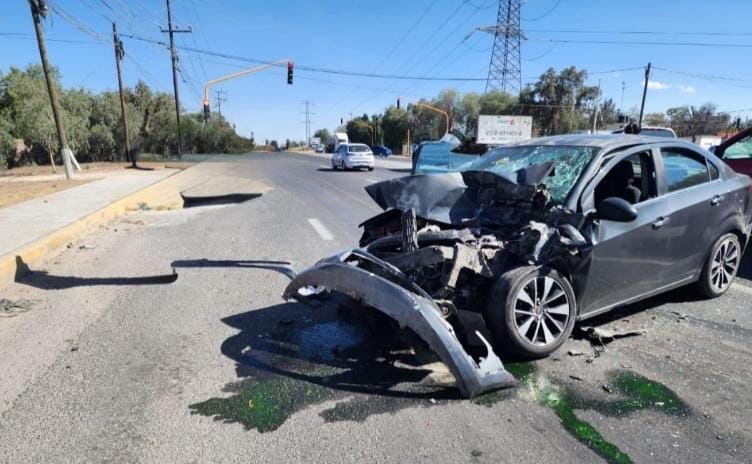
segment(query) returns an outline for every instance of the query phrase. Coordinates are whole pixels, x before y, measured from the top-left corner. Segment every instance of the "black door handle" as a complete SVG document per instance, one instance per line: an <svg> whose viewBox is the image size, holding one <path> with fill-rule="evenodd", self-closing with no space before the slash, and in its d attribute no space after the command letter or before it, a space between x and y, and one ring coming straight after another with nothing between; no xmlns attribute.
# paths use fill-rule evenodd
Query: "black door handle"
<svg viewBox="0 0 752 464"><path fill-rule="evenodd" d="M716 206L722 203L723 202L723 198L719 195L715 195L712 199L711 201L711 205L714 206Z"/></svg>
<svg viewBox="0 0 752 464"><path fill-rule="evenodd" d="M668 222L668 218L664 217L659 217L652 225L653 229L658 229L662 227Z"/></svg>

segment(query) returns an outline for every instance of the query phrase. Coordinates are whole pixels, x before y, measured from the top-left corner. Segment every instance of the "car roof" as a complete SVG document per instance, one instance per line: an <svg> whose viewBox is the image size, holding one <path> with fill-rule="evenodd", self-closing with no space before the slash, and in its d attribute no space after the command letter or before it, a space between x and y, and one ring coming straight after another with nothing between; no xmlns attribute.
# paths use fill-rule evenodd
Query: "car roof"
<svg viewBox="0 0 752 464"><path fill-rule="evenodd" d="M644 144L663 143L668 143L682 145L694 149L701 149L699 146L679 139L628 134L569 134L565 135L560 135L535 138L503 145L502 147L531 146L538 146L542 145L551 146L579 146L599 148L603 151L611 151Z"/></svg>

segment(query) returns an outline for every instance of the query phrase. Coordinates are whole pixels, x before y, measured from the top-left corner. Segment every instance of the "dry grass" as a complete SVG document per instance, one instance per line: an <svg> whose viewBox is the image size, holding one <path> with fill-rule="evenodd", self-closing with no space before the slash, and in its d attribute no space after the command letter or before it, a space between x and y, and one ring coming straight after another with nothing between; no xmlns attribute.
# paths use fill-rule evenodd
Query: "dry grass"
<svg viewBox="0 0 752 464"><path fill-rule="evenodd" d="M53 181L15 182L0 182L0 208L23 202L29 200L74 187L90 182L92 180L55 180Z"/></svg>

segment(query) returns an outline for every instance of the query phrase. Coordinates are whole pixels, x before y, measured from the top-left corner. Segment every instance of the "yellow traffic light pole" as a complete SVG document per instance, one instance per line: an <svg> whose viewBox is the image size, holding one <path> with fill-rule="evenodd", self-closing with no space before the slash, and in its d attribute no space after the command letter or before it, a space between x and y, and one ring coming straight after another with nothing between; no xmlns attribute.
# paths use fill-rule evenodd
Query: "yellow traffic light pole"
<svg viewBox="0 0 752 464"><path fill-rule="evenodd" d="M446 122L446 130L445 134L449 132L450 128L449 123L450 125L450 119L448 113L440 109L430 105L423 103L416 103L416 106L423 107L434 111L440 113L445 116Z"/></svg>
<svg viewBox="0 0 752 464"><path fill-rule="evenodd" d="M356 119L352 119L353 122L366 128L369 129L371 138L371 147L373 147L374 143L374 131L372 127L368 124L361 120Z"/></svg>
<svg viewBox="0 0 752 464"><path fill-rule="evenodd" d="M279 66L285 63L289 63L290 59L281 60L254 67L234 73L208 81L204 86L204 95L203 104L206 109L209 105L209 91L212 86L223 82L259 72L274 66Z"/></svg>

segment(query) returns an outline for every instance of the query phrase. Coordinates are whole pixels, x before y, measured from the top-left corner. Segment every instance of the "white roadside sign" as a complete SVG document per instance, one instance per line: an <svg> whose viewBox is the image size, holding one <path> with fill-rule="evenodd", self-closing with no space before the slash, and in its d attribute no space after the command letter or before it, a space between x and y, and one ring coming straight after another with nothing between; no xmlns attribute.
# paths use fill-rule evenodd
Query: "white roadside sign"
<svg viewBox="0 0 752 464"><path fill-rule="evenodd" d="M480 115L478 123L478 133L477 142L492 145L497 145L529 139L531 138L532 120L532 116L511 116L489 115Z"/></svg>

